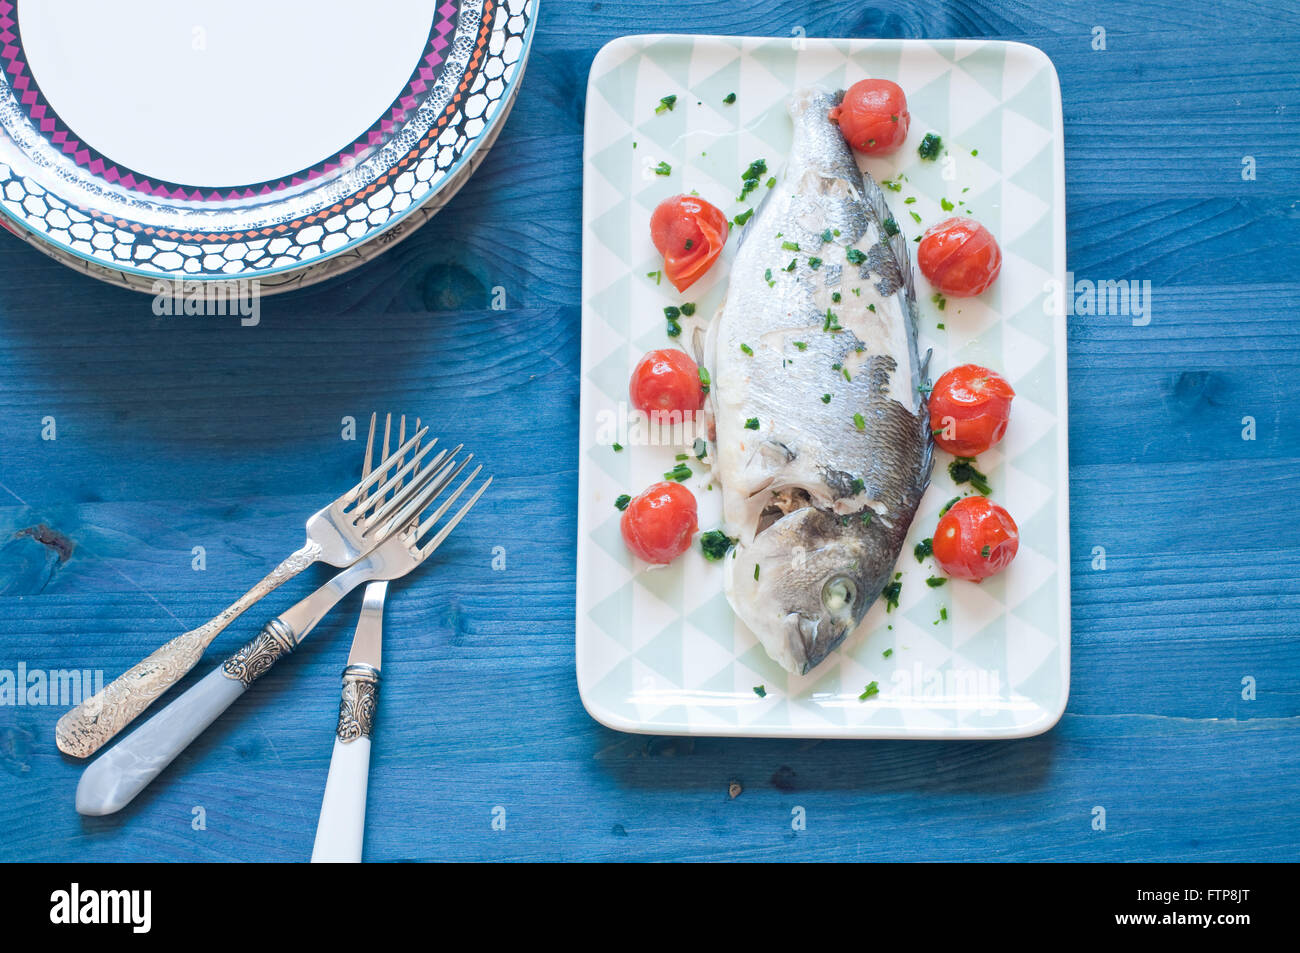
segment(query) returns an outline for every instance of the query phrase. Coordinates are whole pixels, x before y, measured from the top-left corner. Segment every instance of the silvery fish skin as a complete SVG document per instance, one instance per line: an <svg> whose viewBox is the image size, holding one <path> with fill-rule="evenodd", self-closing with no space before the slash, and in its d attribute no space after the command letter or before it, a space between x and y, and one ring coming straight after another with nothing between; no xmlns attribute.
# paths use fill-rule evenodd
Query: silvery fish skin
<svg viewBox="0 0 1300 953"><path fill-rule="evenodd" d="M714 474L723 488L724 530L739 541L724 566L729 603L776 661L794 673L805 673L825 659L859 623L888 583L931 473L933 447L927 408L928 369L918 356L916 302L906 237L896 229L880 187L859 169L839 129L826 115L842 94L806 88L789 101L795 137L783 174L745 230L735 258L725 301L710 325L704 355L712 377L711 400L716 429Z"/></svg>

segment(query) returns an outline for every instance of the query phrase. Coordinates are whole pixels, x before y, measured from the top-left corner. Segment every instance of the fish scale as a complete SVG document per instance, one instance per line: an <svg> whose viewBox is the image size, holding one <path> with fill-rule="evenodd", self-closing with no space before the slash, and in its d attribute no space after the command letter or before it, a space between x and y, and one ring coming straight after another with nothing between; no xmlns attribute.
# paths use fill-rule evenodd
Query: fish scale
<svg viewBox="0 0 1300 953"><path fill-rule="evenodd" d="M859 169L837 126L826 116L842 95L815 88L798 91L788 104L794 124L793 147L778 181L745 229L733 266L726 298L711 323L705 349L713 383L710 398L716 431L714 475L722 487L725 531L738 541L725 565L726 593L733 608L776 661L800 674L820 663L861 621L890 578L931 472L932 439L922 388L928 389L927 368L918 355L916 304L906 237L884 224L892 218L881 189Z"/></svg>

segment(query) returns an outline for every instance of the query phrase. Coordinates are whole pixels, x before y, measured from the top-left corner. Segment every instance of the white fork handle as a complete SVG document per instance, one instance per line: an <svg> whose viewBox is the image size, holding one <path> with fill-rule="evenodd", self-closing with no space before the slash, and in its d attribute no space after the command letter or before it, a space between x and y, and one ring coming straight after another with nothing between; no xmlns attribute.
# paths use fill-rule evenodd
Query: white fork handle
<svg viewBox="0 0 1300 953"><path fill-rule="evenodd" d="M120 810L142 790L187 746L246 690L245 683L227 676L220 665L117 745L91 763L83 773L76 792L76 809L80 814L94 816L110 814Z"/></svg>
<svg viewBox="0 0 1300 953"><path fill-rule="evenodd" d="M311 861L315 863L356 863L361 861L366 807L371 740L367 737L359 737L349 742L336 738L319 818Z"/></svg>

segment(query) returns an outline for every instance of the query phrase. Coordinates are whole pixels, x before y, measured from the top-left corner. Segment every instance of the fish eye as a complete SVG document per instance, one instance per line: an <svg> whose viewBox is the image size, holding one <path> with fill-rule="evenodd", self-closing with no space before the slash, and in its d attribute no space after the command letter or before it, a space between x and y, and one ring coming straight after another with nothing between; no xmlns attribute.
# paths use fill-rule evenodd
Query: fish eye
<svg viewBox="0 0 1300 953"><path fill-rule="evenodd" d="M857 587L850 577L843 575L836 575L828 579L823 585L821 599L824 607L832 614L841 614L851 610L857 595Z"/></svg>

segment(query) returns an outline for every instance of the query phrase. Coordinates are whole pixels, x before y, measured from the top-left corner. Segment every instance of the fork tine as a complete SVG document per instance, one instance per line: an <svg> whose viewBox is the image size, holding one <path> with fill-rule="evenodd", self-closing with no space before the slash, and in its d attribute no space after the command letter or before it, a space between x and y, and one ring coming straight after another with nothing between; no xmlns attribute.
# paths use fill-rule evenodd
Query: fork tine
<svg viewBox="0 0 1300 953"><path fill-rule="evenodd" d="M419 557L422 561L439 546L469 511L492 483L493 477L489 476L486 480L429 543L420 550ZM454 495L447 501L449 503L457 498L469 483L476 478L481 469L480 465L456 491Z"/></svg>
<svg viewBox="0 0 1300 953"><path fill-rule="evenodd" d="M341 498L345 503L352 503L368 491L384 477L390 469L398 463L420 440L427 433L428 427L420 429L416 434L373 469L370 475L364 479Z"/></svg>
<svg viewBox="0 0 1300 953"><path fill-rule="evenodd" d="M370 421L369 431L363 463L362 478L363 483L370 474L371 470L372 457L377 418L377 412L373 412ZM365 500L365 495L363 492L361 499Z"/></svg>
<svg viewBox="0 0 1300 953"><path fill-rule="evenodd" d="M384 540L395 532L405 530L418 519L419 515L465 467L472 458L472 453L460 462L455 459L459 446L440 467L427 466L418 481L411 485L414 489L409 496L404 496L403 505L384 525L377 535Z"/></svg>
<svg viewBox="0 0 1300 953"><path fill-rule="evenodd" d="M417 529L416 539L426 534L431 528L446 512L455 501L468 483L472 481L481 469L480 465L470 475L462 486L458 489L446 500L440 506L432 515L425 519ZM459 475L459 469L447 482L448 484ZM465 469L462 464L461 470ZM468 459L464 462L468 463Z"/></svg>
<svg viewBox="0 0 1300 953"><path fill-rule="evenodd" d="M420 460L432 450L438 442L436 437L423 447L382 486L373 493L368 505L358 506L352 513L354 523L371 510L380 509L391 504L393 500L385 501L391 491L395 499L403 496L405 492L399 493L397 488L401 486L404 478L416 470ZM366 519L372 523L376 520L373 515ZM436 459L442 457L440 453Z"/></svg>

